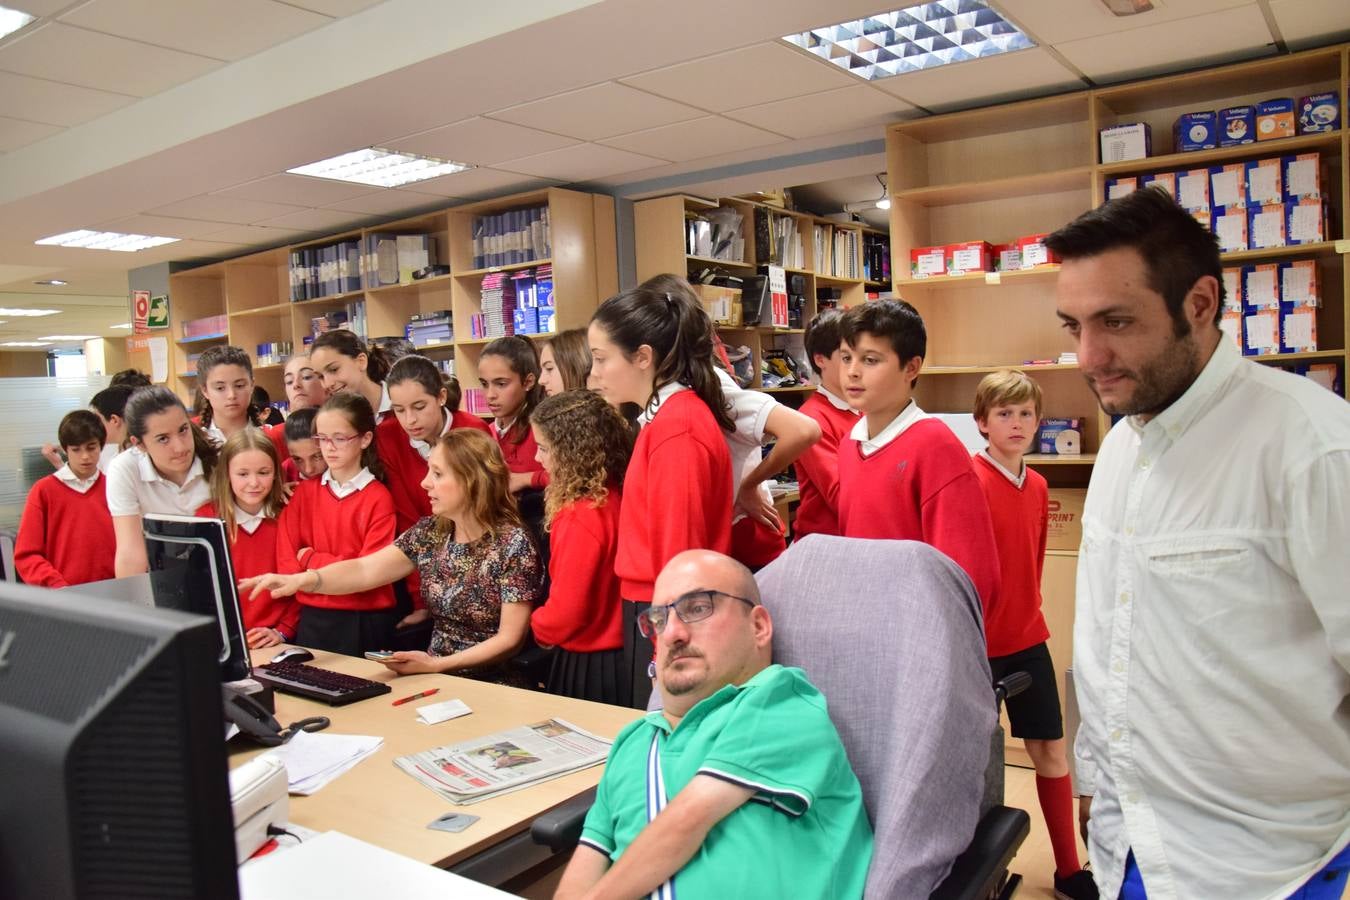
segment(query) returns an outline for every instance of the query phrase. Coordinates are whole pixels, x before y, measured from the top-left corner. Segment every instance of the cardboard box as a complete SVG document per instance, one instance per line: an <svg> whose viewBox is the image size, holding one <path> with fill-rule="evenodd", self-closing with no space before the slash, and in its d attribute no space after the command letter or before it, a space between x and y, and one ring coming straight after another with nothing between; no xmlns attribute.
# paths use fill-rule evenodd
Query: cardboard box
<svg viewBox="0 0 1350 900"><path fill-rule="evenodd" d="M1295 201L1305 198L1322 198L1321 157L1316 151L1302 154L1286 156L1281 158L1284 201Z"/></svg>
<svg viewBox="0 0 1350 900"><path fill-rule="evenodd" d="M1284 204L1286 219L1286 239L1288 244L1294 245L1326 241L1326 207L1323 200L1315 198L1305 198L1300 200Z"/></svg>
<svg viewBox="0 0 1350 900"><path fill-rule="evenodd" d="M1055 265L1061 262L1060 258L1051 251L1045 244L1045 239L1049 237L1049 233L1039 233L1019 238L1016 242L1021 254L1021 268L1028 269L1040 266Z"/></svg>
<svg viewBox="0 0 1350 900"><path fill-rule="evenodd" d="M1317 337L1317 312L1315 308L1289 303L1282 303L1280 313L1280 353L1291 353L1315 352L1319 349Z"/></svg>
<svg viewBox="0 0 1350 900"><path fill-rule="evenodd" d="M729 287L700 284L694 286L702 305L716 325L727 327L740 327L742 320L742 305L741 290Z"/></svg>
<svg viewBox="0 0 1350 900"><path fill-rule="evenodd" d="M1037 442L1039 453L1050 455L1080 455L1082 451L1082 418L1048 418L1041 419Z"/></svg>
<svg viewBox="0 0 1350 900"><path fill-rule="evenodd" d="M1211 209L1210 190L1210 174L1207 167L1176 172L1177 198L1179 205L1190 211L1207 210Z"/></svg>
<svg viewBox="0 0 1350 900"><path fill-rule="evenodd" d="M993 246L993 254L995 271L1003 272L1016 271L1022 269L1022 249L1016 242L1005 244L998 244Z"/></svg>
<svg viewBox="0 0 1350 900"><path fill-rule="evenodd" d="M1105 199L1109 201L1126 196L1138 189L1139 181L1137 177L1131 176L1130 177L1110 178L1105 183Z"/></svg>
<svg viewBox="0 0 1350 900"><path fill-rule="evenodd" d="M1218 145L1217 117L1214 111L1200 111L1181 114L1175 121L1173 130L1174 152L1187 152L1210 149L1215 149Z"/></svg>
<svg viewBox="0 0 1350 900"><path fill-rule="evenodd" d="M1231 147L1255 142L1256 112L1254 106L1241 106L1219 110L1217 114L1218 147Z"/></svg>
<svg viewBox="0 0 1350 900"><path fill-rule="evenodd" d="M1151 127L1145 123L1128 123L1102 129L1099 133L1101 160L1102 164L1145 158L1151 155Z"/></svg>
<svg viewBox="0 0 1350 900"><path fill-rule="evenodd" d="M1287 211L1283 202L1279 203L1248 207L1249 222L1248 227L1248 239L1249 249L1255 250L1287 246Z"/></svg>
<svg viewBox="0 0 1350 900"><path fill-rule="evenodd" d="M1317 265L1314 260L1297 260L1279 264L1279 285L1281 302L1315 308L1321 306L1320 288L1318 278Z"/></svg>
<svg viewBox="0 0 1350 900"><path fill-rule="evenodd" d="M1339 364L1334 363L1312 363L1305 367L1299 367L1300 374L1304 375L1316 383L1339 395L1341 391L1341 376Z"/></svg>
<svg viewBox="0 0 1350 900"><path fill-rule="evenodd" d="M946 246L934 246L928 247L913 248L910 253L911 269L911 278L923 278L941 275L945 275L947 271L946 256Z"/></svg>
<svg viewBox="0 0 1350 900"><path fill-rule="evenodd" d="M1299 134L1326 133L1337 131L1340 127L1340 113L1339 96L1337 90L1300 97L1297 109L1297 130Z"/></svg>
<svg viewBox="0 0 1350 900"><path fill-rule="evenodd" d="M1245 207L1216 207L1211 210L1211 221L1212 229L1218 240L1221 252L1235 252L1249 249L1247 232L1248 220Z"/></svg>
<svg viewBox="0 0 1350 900"><path fill-rule="evenodd" d="M1243 355L1271 355L1280 353L1280 314L1278 310L1259 309L1244 313L1243 333L1244 339Z"/></svg>
<svg viewBox="0 0 1350 900"><path fill-rule="evenodd" d="M1263 310L1278 310L1281 298L1280 269L1278 264L1271 263L1242 267L1243 278L1242 307L1244 311Z"/></svg>
<svg viewBox="0 0 1350 900"><path fill-rule="evenodd" d="M957 276L975 272L993 271L993 248L987 241L972 241L946 245L947 275Z"/></svg>
<svg viewBox="0 0 1350 900"><path fill-rule="evenodd" d="M1258 205L1282 203L1285 199L1283 188L1283 174L1284 168L1280 157L1249 161L1245 164L1244 181L1246 186L1245 201L1246 205Z"/></svg>
<svg viewBox="0 0 1350 900"><path fill-rule="evenodd" d="M1245 166L1241 163L1223 165L1210 167L1210 186L1211 208L1232 208L1244 206L1246 202Z"/></svg>
<svg viewBox="0 0 1350 900"><path fill-rule="evenodd" d="M1292 98L1275 98L1262 101L1256 104L1256 138L1258 142L1295 136L1295 106Z"/></svg>
<svg viewBox="0 0 1350 900"><path fill-rule="evenodd" d="M1079 488L1051 488L1048 493L1048 520L1046 548L1050 550L1078 551L1082 540L1082 517L1087 490Z"/></svg>
<svg viewBox="0 0 1350 900"><path fill-rule="evenodd" d="M1140 177L1140 187L1156 186L1161 188L1174 198L1177 197L1176 173L1172 172L1145 174Z"/></svg>

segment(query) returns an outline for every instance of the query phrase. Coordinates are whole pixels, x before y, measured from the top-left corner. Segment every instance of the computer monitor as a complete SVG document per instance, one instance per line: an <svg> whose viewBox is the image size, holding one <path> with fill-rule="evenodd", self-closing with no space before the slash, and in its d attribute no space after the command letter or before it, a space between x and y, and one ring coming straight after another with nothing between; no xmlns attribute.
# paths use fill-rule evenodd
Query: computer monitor
<svg viewBox="0 0 1350 900"><path fill-rule="evenodd" d="M233 569L223 523L219 519L148 514L142 518L152 592L155 606L208 616L217 622L217 638L213 655L220 661L222 681L235 681L249 676L251 667Z"/></svg>
<svg viewBox="0 0 1350 900"><path fill-rule="evenodd" d="M104 600L97 597L0 582L0 898L238 898L234 835L226 764L215 622L200 616Z"/></svg>

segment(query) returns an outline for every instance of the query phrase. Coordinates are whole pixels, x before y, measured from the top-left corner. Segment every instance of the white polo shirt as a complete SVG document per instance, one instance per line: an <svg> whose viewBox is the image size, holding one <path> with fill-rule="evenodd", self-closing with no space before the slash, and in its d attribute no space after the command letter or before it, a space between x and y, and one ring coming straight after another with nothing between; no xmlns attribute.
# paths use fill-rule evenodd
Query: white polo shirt
<svg viewBox="0 0 1350 900"><path fill-rule="evenodd" d="M181 486L161 476L146 453L141 449L133 447L119 454L108 467L106 492L108 507L112 517L150 514L191 515L209 499L209 487L200 458L195 458L184 482Z"/></svg>

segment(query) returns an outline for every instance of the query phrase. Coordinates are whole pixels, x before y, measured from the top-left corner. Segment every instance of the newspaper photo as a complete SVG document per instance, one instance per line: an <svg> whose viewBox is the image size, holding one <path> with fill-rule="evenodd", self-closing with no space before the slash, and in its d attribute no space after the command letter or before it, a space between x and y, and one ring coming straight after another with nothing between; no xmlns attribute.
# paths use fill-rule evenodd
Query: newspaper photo
<svg viewBox="0 0 1350 900"><path fill-rule="evenodd" d="M604 762L611 742L560 719L549 719L541 722L395 759L395 765L451 802L463 805L477 802Z"/></svg>

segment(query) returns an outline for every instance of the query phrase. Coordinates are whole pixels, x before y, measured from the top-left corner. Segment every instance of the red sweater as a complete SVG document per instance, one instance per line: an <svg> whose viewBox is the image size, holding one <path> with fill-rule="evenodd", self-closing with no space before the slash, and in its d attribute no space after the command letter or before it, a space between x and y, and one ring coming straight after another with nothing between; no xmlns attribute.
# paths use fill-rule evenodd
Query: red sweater
<svg viewBox="0 0 1350 900"><path fill-rule="evenodd" d="M621 592L614 565L618 542L621 501L620 493L612 487L603 506L597 508L591 500L579 500L565 506L557 512L551 523L549 572L551 585L547 603L533 612L531 624L536 640L543 645L555 645L572 652L589 652L617 649L623 646Z"/></svg>
<svg viewBox="0 0 1350 900"><path fill-rule="evenodd" d="M422 485L428 471L428 463L411 444L408 436L395 416L390 416L378 424L376 431L377 454L385 469L385 483L391 494L396 511L398 532L402 533L422 518L432 514L428 496ZM470 428L489 433L493 430L484 420L471 414L455 410L452 414L450 426L452 430L456 428Z"/></svg>
<svg viewBox="0 0 1350 900"><path fill-rule="evenodd" d="M289 460L289 452L285 436L285 427L284 422L275 425L263 426L264 433L272 442L280 460L284 462Z"/></svg>
<svg viewBox="0 0 1350 900"><path fill-rule="evenodd" d="M264 519L252 534L241 528L235 528L236 534L231 542L230 553L235 575L240 580L259 575L277 572L278 525L276 519ZM294 597L275 598L266 590L251 599L244 594L239 597L245 630L262 627L280 629L289 640L294 638L299 617L299 605ZM198 517L220 518L213 503L207 502L195 512Z"/></svg>
<svg viewBox="0 0 1350 900"><path fill-rule="evenodd" d="M928 417L913 424L883 448L864 459L859 442L848 437L841 443L839 455L839 521L844 537L923 541L956 562L971 578L987 618L994 598L998 596L999 564L989 510L966 449L943 422Z"/></svg>
<svg viewBox="0 0 1350 900"><path fill-rule="evenodd" d="M794 523L794 540L799 540L810 534L841 535L838 512L839 476L838 449L860 417L849 410L840 410L817 390L804 401L799 411L813 419L821 426L821 440L806 450L794 463L799 489L800 500Z"/></svg>
<svg viewBox="0 0 1350 900"><path fill-rule="evenodd" d="M729 554L732 506L734 495L730 457L725 439L711 412L692 390L681 390L668 398L638 436L625 478L624 500L620 514L620 536L615 565L624 599L650 603L655 579L668 560L684 550L702 548Z"/></svg>
<svg viewBox="0 0 1350 900"><path fill-rule="evenodd" d="M770 563L786 550L786 540L784 535L748 516L744 516L732 525L731 540L731 557L752 569L758 569Z"/></svg>
<svg viewBox="0 0 1350 900"><path fill-rule="evenodd" d="M25 583L50 588L57 588L114 578L115 535L106 499L106 480L100 472L90 489L82 494L51 475L38 480L29 494L22 514L14 547L15 570Z"/></svg>
<svg viewBox="0 0 1350 900"><path fill-rule="evenodd" d="M531 429L526 426L524 439L516 443L517 432L513 429L505 436L498 433L496 427L489 428L499 444L509 470L514 473L532 473L530 488L541 489L547 486L549 482L548 476L536 458L538 446Z"/></svg>
<svg viewBox="0 0 1350 900"><path fill-rule="evenodd" d="M1025 650L1049 639L1049 632L1042 613L1041 580L1046 549L1048 514L1048 488L1044 476L1027 467L1023 485L1020 489L986 459L976 455L973 465L989 506L1000 563L1001 585L997 601L986 614L985 627L989 657L1002 657Z"/></svg>
<svg viewBox="0 0 1350 900"><path fill-rule="evenodd" d="M278 570L283 573L297 573L339 561L368 555L392 543L395 536L395 511L389 491L377 481L340 500L320 478L300 482L280 518L277 552ZM299 604L341 610L366 611L390 608L396 603L391 585L384 585L371 590L347 595L316 594L302 591L295 594ZM313 549L301 562L295 555L305 546Z"/></svg>

